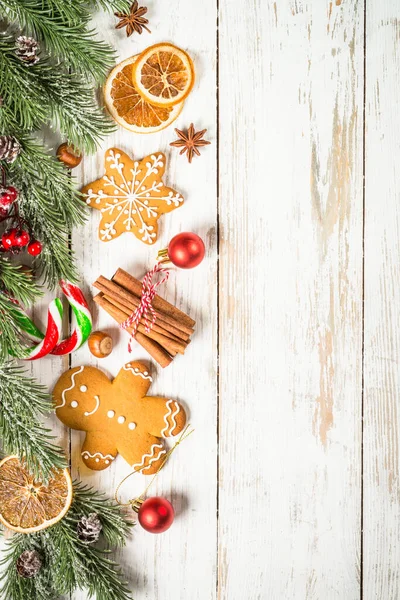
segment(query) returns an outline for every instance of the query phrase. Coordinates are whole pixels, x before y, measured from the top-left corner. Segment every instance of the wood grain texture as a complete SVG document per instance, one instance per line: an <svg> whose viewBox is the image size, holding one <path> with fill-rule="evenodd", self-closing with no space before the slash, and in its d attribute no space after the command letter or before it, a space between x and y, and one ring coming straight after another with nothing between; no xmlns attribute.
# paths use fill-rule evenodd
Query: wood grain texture
<svg viewBox="0 0 400 600"><path fill-rule="evenodd" d="M135 600L212 600L216 593L216 500L217 428L216 407L217 347L216 327L217 317L216 227L217 217L216 184L216 30L216 0L207 0L200 4L179 0L173 3L146 2L153 33L127 39L124 31L115 31L115 17L98 15L95 21L103 37L116 48L121 60L139 52L148 46L163 41L171 41L189 52L195 62L197 83L174 127L181 129L193 122L197 128L208 128L208 138L213 142L191 165L168 144L176 138L173 127L153 135L135 135L120 128L106 140L95 156L84 158L79 176L84 185L103 175L104 150L114 145L140 159L147 154L160 150L167 155L165 183L183 194L185 201L183 207L159 219L159 242L149 249L131 234L124 234L113 242L105 243L98 240L99 212L93 210L84 231L76 231L72 241L88 295L97 292L91 285L100 274L110 279L119 266L140 278L155 264L158 250L166 246L171 238L180 231L196 231L206 241L207 259L194 271L174 270L160 293L196 320L196 332L184 356L177 356L167 369L160 369L136 343L131 356L127 351L128 336L119 330L114 320L92 303L96 328L108 331L114 339L115 349L107 359L97 360L84 348L72 356L72 365L94 364L113 377L128 359L142 359L150 365L154 380L149 393L179 400L186 406L195 432L176 452L151 489L151 495L163 495L171 499L177 514L173 527L162 536L153 536L137 526L127 548L118 555L130 580ZM120 456L107 471L96 473L87 469L80 459L82 435L72 432L72 462L74 475L112 495L123 476L130 472L130 468ZM125 499L133 498L143 490L148 481L145 476L135 475L121 491ZM85 594L76 594L75 600L86 598Z"/></svg>
<svg viewBox="0 0 400 600"><path fill-rule="evenodd" d="M360 2L266 2L258 0L244 7L238 2L220 0L219 71L220 93L220 319L219 598L233 600L252 599L359 599L360 501L362 290L363 11Z"/></svg>
<svg viewBox="0 0 400 600"><path fill-rule="evenodd" d="M124 32L114 30L115 17L98 13L94 24L124 59L159 41L171 41L190 52L196 64L197 83L175 126L205 128L212 143L191 166L167 145L176 137L172 128L150 136L133 135L119 128L75 173L84 185L102 174L104 149L114 145L139 158L155 150L167 151L166 182L185 196L185 206L161 219L159 244L149 249L127 234L108 244L97 241L99 214L93 211L85 228L75 231L72 241L87 295L95 292L91 285L100 274L110 278L119 266L141 277L173 235L183 230L196 231L206 240L207 259L197 270L173 272L165 296L198 322L187 352L161 371L138 346L131 357L149 363L155 379L150 392L183 401L196 432L177 452L151 491L171 498L178 513L173 527L161 536L152 536L137 527L126 549L117 554L130 579L134 600L397 600L400 596L399 439L399 268L400 238L398 168L400 152L399 86L400 70L400 8L396 0L255 0L245 5L239 0L177 0L171 4L148 0L151 33L126 39ZM126 337L106 313L92 303L95 327L110 332L116 347L109 358L97 361L85 347L68 359L44 359L27 367L50 389L67 365L93 364L114 377L129 357ZM129 468L120 456L109 470L96 473L85 468L80 458L82 435L68 432L53 418L54 430L70 455L73 475L111 495ZM122 491L125 499L137 495L144 488L146 477L134 476ZM53 295L50 291L34 310L39 320ZM84 600L85 592L78 592L72 600Z"/></svg>
<svg viewBox="0 0 400 600"><path fill-rule="evenodd" d="M367 3L366 24L366 167L365 192L365 365L364 430L364 578L363 590L365 599L385 598L385 600L397 600L400 596L399 443L400 418L399 413L400 283L399 263L400 249L399 179L400 133L399 109L400 57L400 5L394 0L385 1L371 0Z"/></svg>

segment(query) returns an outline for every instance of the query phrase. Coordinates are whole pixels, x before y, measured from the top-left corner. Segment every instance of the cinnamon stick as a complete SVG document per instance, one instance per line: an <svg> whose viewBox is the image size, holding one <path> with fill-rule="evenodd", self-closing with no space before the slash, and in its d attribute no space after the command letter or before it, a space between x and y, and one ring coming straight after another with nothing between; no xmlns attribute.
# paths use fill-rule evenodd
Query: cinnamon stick
<svg viewBox="0 0 400 600"><path fill-rule="evenodd" d="M147 332L144 326L139 324L137 330L138 331L143 334L157 342L165 349L171 354L173 352L177 353L184 354L186 347L183 342L177 342L168 338L161 334L157 333L152 330ZM121 323L125 321L126 317L125 313L105 299L103 295L103 302L107 302L107 305L111 304L114 308L115 315L118 315L118 322ZM127 328L126 330L131 333L133 332L133 328ZM97 298L98 296L94 297Z"/></svg>
<svg viewBox="0 0 400 600"><path fill-rule="evenodd" d="M125 319L129 317L133 312L122 303L115 299L114 296L104 292L103 297L109 302L121 310L125 315ZM177 337L171 333L162 328L161 326L156 323L151 326L152 330L165 336L179 343L184 343L186 348L187 342ZM141 325L145 326L145 319L141 317L140 322Z"/></svg>
<svg viewBox="0 0 400 600"><path fill-rule="evenodd" d="M139 332L136 332L135 339L162 368L164 368L172 362L173 357L168 354L158 343ZM94 301L106 311L111 316L118 322L121 323L124 319L123 315L118 314L118 309L111 304L99 294L94 297Z"/></svg>
<svg viewBox="0 0 400 600"><path fill-rule="evenodd" d="M153 306L155 310L173 319L178 323L188 328L194 328L195 324L194 320L161 297L157 293L153 300ZM133 294L140 298L141 297L142 283L124 270L119 268L112 278L112 280Z"/></svg>
<svg viewBox="0 0 400 600"><path fill-rule="evenodd" d="M158 333L153 330L147 331L144 326L139 324L137 328L137 331L160 344L169 354L176 353L184 354L185 348L184 343L177 342L163 335ZM126 320L126 314L121 310L113 304L108 301L103 294L103 301L109 304L114 307L115 314L118 314L118 319L119 325ZM133 332L133 328L126 328L126 330L132 334Z"/></svg>
<svg viewBox="0 0 400 600"><path fill-rule="evenodd" d="M124 305L130 310L130 315L139 305L140 299L129 292L114 282L108 280L101 275L92 285L108 296L114 299ZM186 331L175 326L176 322L173 321L174 325L172 325L160 314L156 312L157 325L161 328L178 338L187 341L194 330L190 328L186 328Z"/></svg>

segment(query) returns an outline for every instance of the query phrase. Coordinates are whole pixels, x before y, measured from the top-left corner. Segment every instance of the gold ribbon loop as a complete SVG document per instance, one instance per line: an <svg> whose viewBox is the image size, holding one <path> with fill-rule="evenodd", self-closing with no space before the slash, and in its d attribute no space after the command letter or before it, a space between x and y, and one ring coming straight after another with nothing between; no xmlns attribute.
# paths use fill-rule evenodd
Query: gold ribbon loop
<svg viewBox="0 0 400 600"><path fill-rule="evenodd" d="M132 506L133 511L138 512L145 499L145 497L148 491L155 479L177 447L194 432L189 423L182 432L178 440L168 451L158 469L145 489L140 495L124 503L118 498L119 491L123 484L132 476L137 473L139 473L146 467L144 466L139 470L131 472L121 480L116 489L114 497L117 503L122 506Z"/></svg>

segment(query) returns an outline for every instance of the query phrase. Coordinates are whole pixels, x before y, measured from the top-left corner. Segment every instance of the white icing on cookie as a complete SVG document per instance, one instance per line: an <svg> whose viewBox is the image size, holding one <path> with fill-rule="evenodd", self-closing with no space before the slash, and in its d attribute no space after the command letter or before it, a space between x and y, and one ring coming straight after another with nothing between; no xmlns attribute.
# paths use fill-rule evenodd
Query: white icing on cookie
<svg viewBox="0 0 400 600"><path fill-rule="evenodd" d="M119 416L117 420L119 424L123 424L125 421L126 420L124 416Z"/></svg>
<svg viewBox="0 0 400 600"><path fill-rule="evenodd" d="M101 458L102 460L109 459L112 461L116 458L114 456L109 454L105 455L104 456L101 452L97 452L93 454L87 451L85 451L81 453L82 457L87 459L90 458L96 458L97 456Z"/></svg>
<svg viewBox="0 0 400 600"><path fill-rule="evenodd" d="M86 392L88 388L87 387L86 385L81 385L80 387L80 391L84 393Z"/></svg>
<svg viewBox="0 0 400 600"><path fill-rule="evenodd" d="M84 416L88 416L92 415L98 410L100 403L100 401L99 396L95 395L94 398L96 402L96 405L94 409L90 412L85 411L84 414Z"/></svg>
<svg viewBox="0 0 400 600"><path fill-rule="evenodd" d="M115 411L111 410L110 409L107 413L107 417L112 418L115 416Z"/></svg>
<svg viewBox="0 0 400 600"><path fill-rule="evenodd" d="M166 404L168 411L164 417L165 426L161 432L161 436L165 437L168 435L172 435L172 432L176 429L177 425L175 418L180 411L180 406L176 401L170 400ZM169 427L168 420L169 417L171 417L172 425L170 429L168 430ZM174 403L176 411L174 413L172 407Z"/></svg>
<svg viewBox="0 0 400 600"><path fill-rule="evenodd" d="M75 383L75 377L79 374L84 370L84 366L81 366L77 371L73 373L71 377L71 381L72 383L70 387L63 390L61 397L62 399L62 403L56 406L55 409L56 410L60 408L65 406L66 402L65 394L74 388L76 384Z"/></svg>
<svg viewBox="0 0 400 600"><path fill-rule="evenodd" d="M156 449L162 449L164 445L160 444L153 444L150 449L150 453L146 454L143 455L141 463L138 463L132 466L132 469L137 470L143 469L146 459L147 458L151 457L151 460L150 460L148 465L146 466L144 470L150 467L151 463L158 459L159 458L167 452L164 449L155 456L156 452Z"/></svg>
<svg viewBox="0 0 400 600"><path fill-rule="evenodd" d="M133 375L143 377L141 378L146 379L150 381L151 382L153 381L152 378L146 370L143 374L137 367L134 370L131 365L132 364L128 364L123 366L123 369L128 371L128 370L132 372Z"/></svg>
<svg viewBox="0 0 400 600"><path fill-rule="evenodd" d="M136 427L136 423L132 422L131 421L128 425L128 427L130 430L134 430Z"/></svg>
<svg viewBox="0 0 400 600"><path fill-rule="evenodd" d="M78 406L78 402L75 400L74 399L71 403L71 407L73 408L77 408Z"/></svg>

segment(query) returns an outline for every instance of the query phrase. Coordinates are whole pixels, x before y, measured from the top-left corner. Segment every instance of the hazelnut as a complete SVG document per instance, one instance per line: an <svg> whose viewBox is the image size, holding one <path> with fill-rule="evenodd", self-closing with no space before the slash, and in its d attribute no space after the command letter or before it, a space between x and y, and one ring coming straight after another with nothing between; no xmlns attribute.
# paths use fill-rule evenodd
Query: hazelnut
<svg viewBox="0 0 400 600"><path fill-rule="evenodd" d="M88 346L90 351L95 357L100 358L104 358L111 354L113 348L113 344L112 339L109 335L104 332L100 331L95 331L89 336L88 341Z"/></svg>

